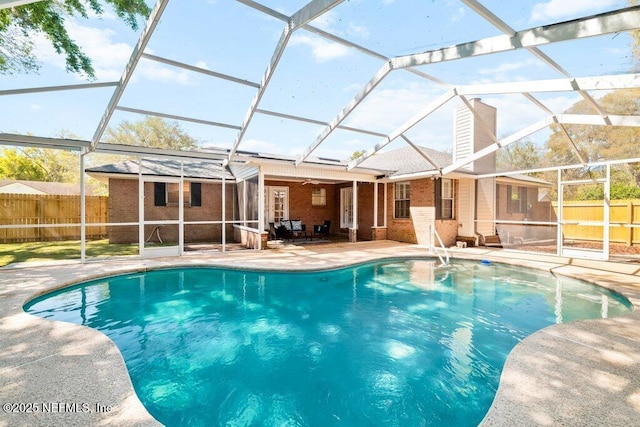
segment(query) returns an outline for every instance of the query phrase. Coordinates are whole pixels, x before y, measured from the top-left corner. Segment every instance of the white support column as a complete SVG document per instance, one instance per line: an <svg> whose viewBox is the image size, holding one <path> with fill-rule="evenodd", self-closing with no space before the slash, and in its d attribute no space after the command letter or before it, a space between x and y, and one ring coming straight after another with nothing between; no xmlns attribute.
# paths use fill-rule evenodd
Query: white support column
<svg viewBox="0 0 640 427"><path fill-rule="evenodd" d="M604 212L603 218L604 222L603 235L603 250L604 260L609 261L610 237L610 191L611 169L610 164L606 164L606 181L604 184Z"/></svg>
<svg viewBox="0 0 640 427"><path fill-rule="evenodd" d="M352 227L349 232L350 236L349 237L351 242L353 243L357 241L358 219L358 202L357 185L357 181L353 180L352 203Z"/></svg>
<svg viewBox="0 0 640 427"><path fill-rule="evenodd" d="M264 203L265 194L264 179L264 173L262 172L262 168L259 169L258 180L258 227L257 225L258 233L258 249L261 250L262 248L262 234L264 230L264 212L265 208Z"/></svg>
<svg viewBox="0 0 640 427"><path fill-rule="evenodd" d="M85 167L85 157L86 153L83 152L80 156L80 218L81 228L80 232L81 244L81 261L83 264L86 260L86 200L85 179L85 175L84 171Z"/></svg>
<svg viewBox="0 0 640 427"><path fill-rule="evenodd" d="M562 243L563 229L562 223L563 219L562 217L563 201L563 187L561 182L562 180L562 173L561 169L558 169L557 174L557 212L557 255L560 256L562 255L562 249L563 241Z"/></svg>
<svg viewBox="0 0 640 427"><path fill-rule="evenodd" d="M144 257L145 236L144 229L144 183L142 175L142 160L139 155L137 159L138 163L138 185L139 225L138 223L139 231L139 256Z"/></svg>
<svg viewBox="0 0 640 427"><path fill-rule="evenodd" d="M373 183L374 187L374 206L373 211L374 209L373 223L373 227L376 228L378 227L378 184L379 183L375 182Z"/></svg>
<svg viewBox="0 0 640 427"><path fill-rule="evenodd" d="M226 252L226 177L225 173L226 167L226 162L224 162L222 170L222 192L221 190L222 196L222 228L221 232L222 246L222 253Z"/></svg>
<svg viewBox="0 0 640 427"><path fill-rule="evenodd" d="M180 161L180 169L179 192L179 215L178 222L179 220L178 228L178 239L179 255L182 256L184 249L184 161Z"/></svg>
<svg viewBox="0 0 640 427"><path fill-rule="evenodd" d="M388 196L388 183L384 183L384 197L383 218L383 224L385 228L388 227L387 216Z"/></svg>

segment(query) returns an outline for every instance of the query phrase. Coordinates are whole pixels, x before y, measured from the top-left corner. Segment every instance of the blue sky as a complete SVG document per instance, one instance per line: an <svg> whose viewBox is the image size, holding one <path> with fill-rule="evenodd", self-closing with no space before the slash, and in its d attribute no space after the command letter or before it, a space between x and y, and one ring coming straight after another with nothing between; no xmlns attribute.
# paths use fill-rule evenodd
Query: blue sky
<svg viewBox="0 0 640 427"><path fill-rule="evenodd" d="M285 23L232 0L171 0L145 52L260 83ZM459 0L352 0L341 4L310 24L389 57L416 53L501 34ZM294 33L258 108L330 122L383 65L381 61L301 29ZM142 59L119 105L238 125L242 123L256 89ZM90 140L113 92L113 88L5 96L0 104L0 132L54 136L62 130ZM388 134L440 95L447 88L399 69L391 73L343 124ZM418 69L451 84L485 83L560 78L559 74L526 51L518 51L423 66ZM117 81L139 36L109 13L101 19L69 20L67 27L93 61L98 81ZM618 34L545 46L540 48L575 77L630 72L632 65L629 35ZM486 0L481 3L516 30L573 19L626 6L626 1L594 0L566 0L534 1ZM323 127L255 114L239 149L285 154L299 154L313 142ZM36 38L37 52L43 67L38 75L0 76L0 90L86 82L82 77L65 73L63 59L43 40ZM508 135L545 117L544 113L520 95L486 97L482 100L498 108L498 136ZM409 131L408 136L417 144L448 150L451 145L453 109L461 102L453 100ZM381 138L345 131L335 131L313 155L346 159L353 151L371 148ZM238 131L182 122L180 126L204 145L231 147ZM552 93L538 96L552 111L560 113L579 99L571 93ZM289 16L308 3L300 0L261 0L264 5ZM113 127L123 120L137 121L142 116L116 111L110 123ZM536 141L544 141L546 132L533 136ZM389 148L402 146L403 142L394 142Z"/></svg>

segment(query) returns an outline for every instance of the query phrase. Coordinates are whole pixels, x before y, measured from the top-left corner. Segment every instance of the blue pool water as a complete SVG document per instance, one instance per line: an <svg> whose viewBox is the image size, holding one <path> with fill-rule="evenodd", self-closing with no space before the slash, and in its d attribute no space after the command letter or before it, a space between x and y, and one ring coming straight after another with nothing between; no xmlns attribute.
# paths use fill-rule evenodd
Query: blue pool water
<svg viewBox="0 0 640 427"><path fill-rule="evenodd" d="M475 426L482 420L493 399L507 354L521 339L550 324L589 318L617 316L629 312L631 305L621 296L579 281L498 264L456 262L444 270L429 260L397 259L369 263L338 270L309 273L270 273L206 268L172 269L100 279L37 298L24 309L37 316L85 325L102 331L120 347L138 396L153 416L168 426L188 425L279 426L283 425L408 426L432 425Z"/></svg>

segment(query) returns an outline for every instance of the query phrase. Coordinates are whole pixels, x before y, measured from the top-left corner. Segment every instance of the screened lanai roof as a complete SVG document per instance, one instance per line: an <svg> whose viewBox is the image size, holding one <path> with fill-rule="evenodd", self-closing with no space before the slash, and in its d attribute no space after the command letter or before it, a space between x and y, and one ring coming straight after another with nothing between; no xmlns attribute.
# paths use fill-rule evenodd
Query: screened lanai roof
<svg viewBox="0 0 640 427"><path fill-rule="evenodd" d="M634 91L640 88L640 74L635 74L630 31L640 27L640 8L623 1L542 0L538 1L476 0L419 1L383 0L370 1L288 0L193 1L162 0L149 4L154 8L145 27L135 33L110 14L102 19L70 19L65 25L93 61L97 79L92 81L64 72L64 62L43 40L35 39L36 51L43 64L39 75L1 75L0 141L10 145L31 144L41 146L110 151L103 141L105 129L124 120L137 121L148 115L175 120L204 147L220 147L229 151L226 155L197 154L220 161L236 158L237 149L295 156L299 165L311 156L348 159L354 151L367 150L365 156L346 167L354 167L380 150L410 146L418 157L420 146L451 153L453 141L453 109L476 97L497 108L498 120L494 146L476 157L527 137L541 143L548 137L550 124L639 127L640 119L624 111L607 111L598 100L612 90ZM579 115L561 114L580 99L586 102L590 111ZM28 1L1 0L0 7L16 7ZM443 168L444 173L457 169L458 163ZM576 154L567 163L586 161ZM567 135L566 144L570 149L576 142ZM62 130L74 140L59 139Z"/></svg>

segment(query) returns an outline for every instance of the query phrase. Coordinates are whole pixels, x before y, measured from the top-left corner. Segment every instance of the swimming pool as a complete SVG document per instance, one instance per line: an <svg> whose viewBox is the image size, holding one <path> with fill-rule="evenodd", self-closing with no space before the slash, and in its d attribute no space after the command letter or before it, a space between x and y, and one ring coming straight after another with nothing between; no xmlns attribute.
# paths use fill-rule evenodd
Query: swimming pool
<svg viewBox="0 0 640 427"><path fill-rule="evenodd" d="M125 359L137 394L153 416L166 425L224 425L478 425L491 404L507 353L524 337L549 324L589 318L615 316L630 312L630 304L621 296L579 281L504 265L457 261L446 269L437 268L431 260L398 259L367 263L346 269L309 273L270 273L216 269L182 269L162 270L96 280L41 297L29 303L24 309L37 316L86 325L103 331L118 345Z"/></svg>

